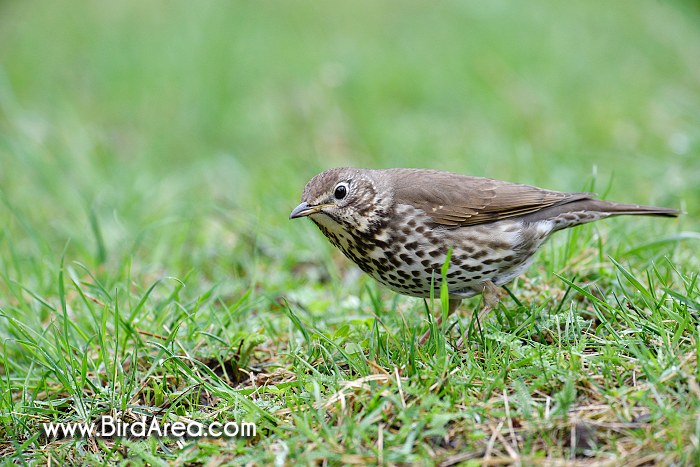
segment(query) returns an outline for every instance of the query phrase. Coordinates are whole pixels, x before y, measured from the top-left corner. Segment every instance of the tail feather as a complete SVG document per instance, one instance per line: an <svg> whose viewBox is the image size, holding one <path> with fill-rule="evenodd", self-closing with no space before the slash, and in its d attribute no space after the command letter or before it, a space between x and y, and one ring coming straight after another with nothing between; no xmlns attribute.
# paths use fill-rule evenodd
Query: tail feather
<svg viewBox="0 0 700 467"><path fill-rule="evenodd" d="M604 213L611 215L641 215L671 217L679 217L680 211L675 209L660 207L621 203L595 199L586 199L565 205L570 210L580 211L580 210Z"/></svg>
<svg viewBox="0 0 700 467"><path fill-rule="evenodd" d="M678 210L669 208L620 203L590 198L585 198L543 209L523 217L523 221L530 222L548 221L553 223L553 231L559 230L613 216L624 215L640 215L670 217L677 217L682 213Z"/></svg>

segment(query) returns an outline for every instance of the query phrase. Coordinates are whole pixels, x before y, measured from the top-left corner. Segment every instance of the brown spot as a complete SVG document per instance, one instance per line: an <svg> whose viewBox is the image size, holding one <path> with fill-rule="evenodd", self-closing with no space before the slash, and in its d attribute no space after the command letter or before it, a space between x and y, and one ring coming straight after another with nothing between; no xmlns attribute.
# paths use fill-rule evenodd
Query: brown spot
<svg viewBox="0 0 700 467"><path fill-rule="evenodd" d="M400 259L406 264L408 265L412 265L414 262L413 258L410 255L403 253L399 255Z"/></svg>
<svg viewBox="0 0 700 467"><path fill-rule="evenodd" d="M505 250L510 249L511 245L508 242L496 240L491 240L493 241L488 242L488 247L496 251L501 250Z"/></svg>
<svg viewBox="0 0 700 467"><path fill-rule="evenodd" d="M414 241L412 242L406 243L404 246L405 249L410 251L413 250L418 250L418 243Z"/></svg>
<svg viewBox="0 0 700 467"><path fill-rule="evenodd" d="M409 279L412 277L404 270L401 269L397 270L397 274L402 278L405 279Z"/></svg>
<svg viewBox="0 0 700 467"><path fill-rule="evenodd" d="M472 258L477 259L479 259L483 257L488 255L488 252L484 249L477 251L472 255Z"/></svg>

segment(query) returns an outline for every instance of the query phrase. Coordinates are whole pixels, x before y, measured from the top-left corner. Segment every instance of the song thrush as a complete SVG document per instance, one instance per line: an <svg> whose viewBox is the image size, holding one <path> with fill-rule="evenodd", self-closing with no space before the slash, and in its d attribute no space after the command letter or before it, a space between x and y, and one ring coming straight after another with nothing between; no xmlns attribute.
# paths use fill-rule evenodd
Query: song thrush
<svg viewBox="0 0 700 467"><path fill-rule="evenodd" d="M351 168L334 168L314 176L305 186L301 203L290 213L290 219L308 216L329 240L364 271L382 284L401 294L425 298L431 297L431 283L435 289L434 296L439 297L442 267L450 248L452 252L446 277L450 301L450 314L464 298L483 293L488 308L496 303L498 288L522 274L530 265L536 252L554 231L612 216L633 214L676 217L680 212L673 209L619 203L594 199L591 193L552 191L531 186L490 179L424 169L393 169L375 170Z"/></svg>

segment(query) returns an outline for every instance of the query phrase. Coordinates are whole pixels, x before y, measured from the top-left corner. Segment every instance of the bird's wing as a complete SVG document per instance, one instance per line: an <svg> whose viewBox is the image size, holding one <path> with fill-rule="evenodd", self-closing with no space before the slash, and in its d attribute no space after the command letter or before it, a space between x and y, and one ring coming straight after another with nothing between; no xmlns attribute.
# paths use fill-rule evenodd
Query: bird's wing
<svg viewBox="0 0 700 467"><path fill-rule="evenodd" d="M435 223L447 226L463 226L476 225L533 213L545 208L578 200L592 198L592 193L569 193L546 190L531 186L484 178L467 176L430 170L412 169L393 169L390 174L395 188L394 199L396 203L412 205L425 211Z"/></svg>

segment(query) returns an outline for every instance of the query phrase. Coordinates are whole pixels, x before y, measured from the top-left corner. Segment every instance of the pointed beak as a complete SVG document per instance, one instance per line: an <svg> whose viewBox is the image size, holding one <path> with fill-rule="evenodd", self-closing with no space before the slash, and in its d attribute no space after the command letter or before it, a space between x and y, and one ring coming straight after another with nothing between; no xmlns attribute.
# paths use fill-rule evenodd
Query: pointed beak
<svg viewBox="0 0 700 467"><path fill-rule="evenodd" d="M312 206L305 202L301 202L296 208L294 208L290 214L289 219L292 219L309 216L309 215L314 214L320 211L325 205Z"/></svg>

